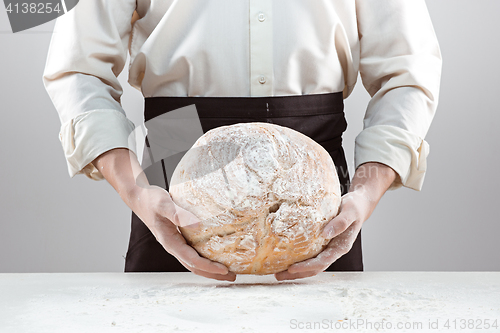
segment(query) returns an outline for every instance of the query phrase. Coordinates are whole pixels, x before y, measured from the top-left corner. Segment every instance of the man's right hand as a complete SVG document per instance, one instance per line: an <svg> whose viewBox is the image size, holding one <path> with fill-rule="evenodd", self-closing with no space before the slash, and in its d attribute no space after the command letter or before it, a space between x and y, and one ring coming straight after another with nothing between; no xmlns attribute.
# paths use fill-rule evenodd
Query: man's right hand
<svg viewBox="0 0 500 333"><path fill-rule="evenodd" d="M132 151L124 148L116 148L103 153L93 161L94 166L102 173L104 177L115 189L124 201L146 225L166 251L175 257L187 269L198 275L218 280L235 281L236 274L228 271L228 267L200 256L195 249L189 246L177 227L188 227L200 222L193 214L175 204L166 190L160 187L149 184L135 155Z"/></svg>

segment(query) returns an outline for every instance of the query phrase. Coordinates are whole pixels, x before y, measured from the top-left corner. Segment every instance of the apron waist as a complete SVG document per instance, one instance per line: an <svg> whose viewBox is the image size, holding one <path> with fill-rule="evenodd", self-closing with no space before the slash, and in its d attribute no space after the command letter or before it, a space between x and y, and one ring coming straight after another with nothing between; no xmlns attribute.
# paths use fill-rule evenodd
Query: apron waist
<svg viewBox="0 0 500 333"><path fill-rule="evenodd" d="M239 122L263 122L272 123L294 129L308 136L317 142L330 152L340 149L342 145L342 134L347 126L344 115L343 95L341 91L336 93L262 97L146 97L144 116L145 122L163 114L190 105L195 105L204 132L219 126L229 125Z"/></svg>

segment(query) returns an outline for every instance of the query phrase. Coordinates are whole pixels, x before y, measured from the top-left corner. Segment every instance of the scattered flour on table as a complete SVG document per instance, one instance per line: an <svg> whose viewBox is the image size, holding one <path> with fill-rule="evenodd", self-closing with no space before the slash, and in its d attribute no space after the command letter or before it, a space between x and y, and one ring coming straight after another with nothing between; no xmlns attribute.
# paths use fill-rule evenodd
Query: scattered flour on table
<svg viewBox="0 0 500 333"><path fill-rule="evenodd" d="M38 295L31 299L22 315L27 323L38 323L37 332L186 332L191 331L214 332L292 332L290 325L291 320L312 322L326 320L339 321L363 318L373 321L405 321L426 320L440 316L457 317L464 314L470 317L484 317L488 309L493 313L499 309L472 308L456 299L447 299L414 289L395 288L361 288L314 281L298 283L294 282L253 284L222 284L198 285L193 283L156 285L145 288L135 288L119 285L115 288L85 287L64 288L55 296Z"/></svg>

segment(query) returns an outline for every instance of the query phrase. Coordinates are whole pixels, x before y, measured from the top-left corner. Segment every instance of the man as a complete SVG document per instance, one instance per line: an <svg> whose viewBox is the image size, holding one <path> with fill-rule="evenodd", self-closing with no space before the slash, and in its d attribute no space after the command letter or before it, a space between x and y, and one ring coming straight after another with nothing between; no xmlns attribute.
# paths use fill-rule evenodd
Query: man
<svg viewBox="0 0 500 333"><path fill-rule="evenodd" d="M314 275L324 270L362 270L360 229L386 190L403 186L420 190L425 175L428 146L424 139L437 106L441 68L441 55L424 0L326 0L318 1L288 0L251 0L247 1L203 0L162 1L158 0L82 0L74 9L57 20L44 74L44 83L60 116L62 124L60 135L71 176L81 173L95 180L106 178L133 212L131 237L126 260L126 271L173 271L185 269L209 278L234 281L235 275L224 266L201 257L187 244L176 228L199 222L195 216L173 204L165 187L150 185L144 174L136 181L141 168L128 137L135 126L126 117L120 103L121 87L116 77L123 70L128 50L130 54L129 83L145 95L145 120L187 105L195 104L204 130L239 122L263 121L293 128L313 138L330 153L338 169L344 191L339 214L322 231L332 239L327 248L315 258L291 266L287 271L276 274L278 280L301 278ZM351 185L341 144L341 136L346 127L342 102L353 90L359 72L371 98L366 113L363 130L356 139L355 162L356 170Z"/></svg>

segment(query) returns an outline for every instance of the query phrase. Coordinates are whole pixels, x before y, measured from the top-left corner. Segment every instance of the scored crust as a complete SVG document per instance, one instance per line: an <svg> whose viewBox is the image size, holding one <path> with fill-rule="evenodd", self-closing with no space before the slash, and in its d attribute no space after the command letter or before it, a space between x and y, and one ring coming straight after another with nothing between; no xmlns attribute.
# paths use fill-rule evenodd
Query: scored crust
<svg viewBox="0 0 500 333"><path fill-rule="evenodd" d="M337 215L340 202L340 184L334 164L328 152L312 139L292 129L268 123L244 123L235 125L219 127L205 133L184 156L174 171L170 186L170 194L177 205L191 212L203 222L197 227L179 228L188 243L202 256L221 263L237 274L271 274L285 270L292 264L315 256L324 249L329 241L320 235L324 226Z"/></svg>

